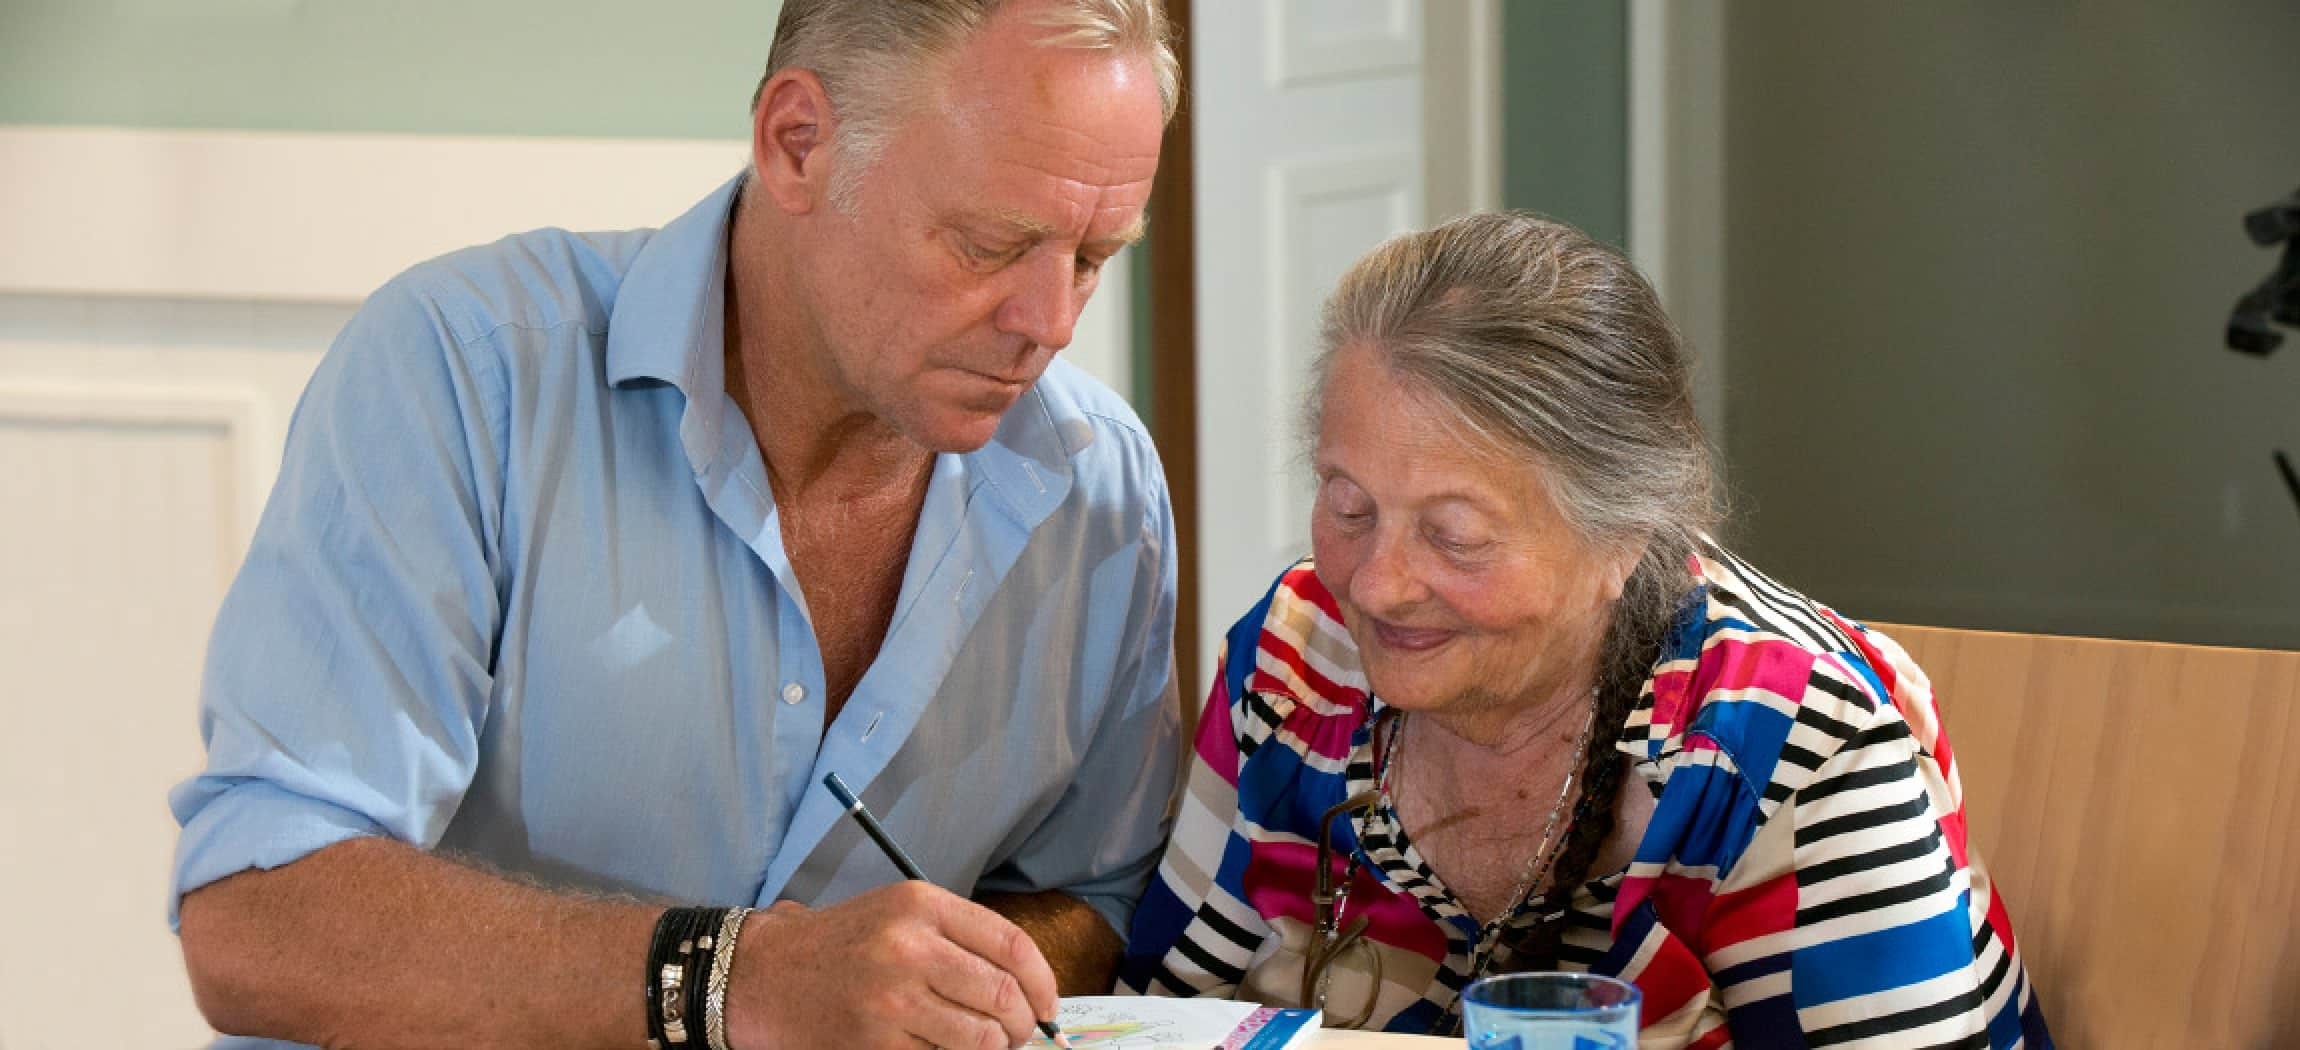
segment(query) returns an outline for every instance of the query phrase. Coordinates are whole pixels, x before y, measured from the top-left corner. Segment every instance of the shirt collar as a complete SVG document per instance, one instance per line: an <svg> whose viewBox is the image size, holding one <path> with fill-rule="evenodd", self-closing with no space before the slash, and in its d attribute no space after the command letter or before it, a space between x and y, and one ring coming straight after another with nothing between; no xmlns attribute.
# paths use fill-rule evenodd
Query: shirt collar
<svg viewBox="0 0 2300 1050"><path fill-rule="evenodd" d="M723 385L724 293L727 233L733 205L745 178L739 174L659 231L639 250L619 286L609 320L607 363L609 380L618 386L635 379L653 379L673 384L693 401L699 390L719 390Z"/></svg>
<svg viewBox="0 0 2300 1050"><path fill-rule="evenodd" d="M969 474L984 480L986 489L995 494L1016 523L1029 530L1045 519L1067 495L1072 483L1071 458L1092 441L1091 423L1055 387L1052 369L1010 406L989 444L962 457Z"/></svg>

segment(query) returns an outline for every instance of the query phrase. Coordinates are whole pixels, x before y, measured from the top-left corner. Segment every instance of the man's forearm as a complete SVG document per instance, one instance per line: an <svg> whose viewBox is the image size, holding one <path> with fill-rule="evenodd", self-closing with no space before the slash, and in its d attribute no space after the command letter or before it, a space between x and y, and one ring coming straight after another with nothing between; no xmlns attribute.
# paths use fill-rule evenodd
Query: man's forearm
<svg viewBox="0 0 2300 1050"><path fill-rule="evenodd" d="M218 1030L330 1045L390 1046L631 1047L644 1045L646 1035L638 980L658 908L564 896L464 867L390 840L363 839L337 844L280 868L239 873L186 895L182 908L182 942L199 1006Z"/></svg>
<svg viewBox="0 0 2300 1050"><path fill-rule="evenodd" d="M1054 970L1061 995L1105 995L1111 990L1124 942L1097 910L1077 898L1055 890L1030 894L980 894L976 901L1005 917L1029 935Z"/></svg>

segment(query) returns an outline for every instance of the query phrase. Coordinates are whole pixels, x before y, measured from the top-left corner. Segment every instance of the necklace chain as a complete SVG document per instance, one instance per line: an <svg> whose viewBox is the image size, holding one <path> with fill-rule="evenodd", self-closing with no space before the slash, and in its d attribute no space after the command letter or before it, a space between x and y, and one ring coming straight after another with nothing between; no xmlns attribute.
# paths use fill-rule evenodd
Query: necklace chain
<svg viewBox="0 0 2300 1050"><path fill-rule="evenodd" d="M1556 800L1547 816L1539 844L1521 867L1519 880L1500 911L1487 922L1485 932L1490 933L1526 905L1534 889L1549 870L1563 844L1557 836L1558 826L1567 808L1581 760L1585 754L1594 725L1596 708L1594 688L1589 709L1579 734ZM1377 786L1395 810L1395 800L1390 787L1393 771L1403 765L1407 738L1405 725L1411 712L1401 712Z"/></svg>

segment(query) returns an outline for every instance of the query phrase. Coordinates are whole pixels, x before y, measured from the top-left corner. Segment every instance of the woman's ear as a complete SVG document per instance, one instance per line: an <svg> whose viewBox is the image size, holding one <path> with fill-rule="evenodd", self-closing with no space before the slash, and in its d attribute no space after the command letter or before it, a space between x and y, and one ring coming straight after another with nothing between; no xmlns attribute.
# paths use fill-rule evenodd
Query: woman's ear
<svg viewBox="0 0 2300 1050"><path fill-rule="evenodd" d="M755 183L780 210L792 215L810 213L826 198L833 151L826 150L836 119L821 81L811 70L787 68L775 74L762 89L753 116L752 158Z"/></svg>
<svg viewBox="0 0 2300 1050"><path fill-rule="evenodd" d="M1609 602L1618 602L1625 592L1627 580L1633 575L1650 547L1650 537L1640 537L1632 543L1614 551L1606 558L1604 573L1605 599Z"/></svg>

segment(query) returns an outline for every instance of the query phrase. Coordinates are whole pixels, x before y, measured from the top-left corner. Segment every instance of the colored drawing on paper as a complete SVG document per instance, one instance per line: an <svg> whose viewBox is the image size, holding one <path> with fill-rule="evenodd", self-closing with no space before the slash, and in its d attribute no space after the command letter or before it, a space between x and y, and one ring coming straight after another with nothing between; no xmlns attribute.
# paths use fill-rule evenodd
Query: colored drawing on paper
<svg viewBox="0 0 2300 1050"><path fill-rule="evenodd" d="M1216 1000L1192 1000L1115 996L1065 998L1058 1007L1057 1020L1070 1043L1078 1050L1166 1050L1173 1047L1206 1050L1221 1043L1242 1018L1254 1010L1253 1005ZM1053 1045L1041 1035L1026 1044L1034 1049Z"/></svg>
<svg viewBox="0 0 2300 1050"><path fill-rule="evenodd" d="M1119 1022L1096 1024L1073 1024L1065 1020L1062 1024L1063 1034L1076 1050L1095 1047L1101 1050L1130 1050L1163 1046L1156 1034L1158 1029L1171 1027L1153 1022ZM1046 1046L1053 1045L1042 1036L1032 1041L1031 1046Z"/></svg>

